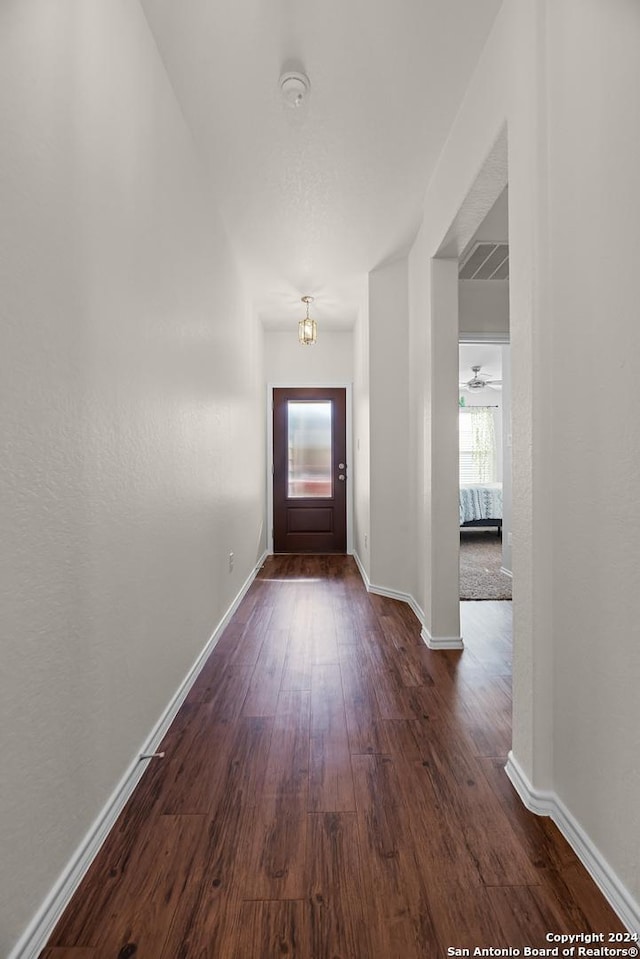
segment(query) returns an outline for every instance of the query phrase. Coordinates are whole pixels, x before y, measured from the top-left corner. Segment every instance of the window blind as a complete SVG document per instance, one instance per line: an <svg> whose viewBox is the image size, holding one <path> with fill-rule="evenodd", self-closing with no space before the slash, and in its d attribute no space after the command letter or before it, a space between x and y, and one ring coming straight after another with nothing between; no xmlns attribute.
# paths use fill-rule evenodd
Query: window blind
<svg viewBox="0 0 640 959"><path fill-rule="evenodd" d="M493 413L491 409L479 407L468 407L459 409L459 484L480 484L496 482L496 454L495 431Z"/></svg>

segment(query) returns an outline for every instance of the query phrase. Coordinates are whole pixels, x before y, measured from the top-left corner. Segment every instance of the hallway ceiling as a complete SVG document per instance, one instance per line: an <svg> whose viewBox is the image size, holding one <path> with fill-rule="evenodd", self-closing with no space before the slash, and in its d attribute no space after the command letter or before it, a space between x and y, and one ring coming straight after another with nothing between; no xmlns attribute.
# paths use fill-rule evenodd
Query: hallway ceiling
<svg viewBox="0 0 640 959"><path fill-rule="evenodd" d="M221 213L248 280L256 312L268 329L294 329L302 308L300 297L307 292L316 297L312 313L321 328L346 328L353 324L369 270L407 250L417 230L425 188L502 0L222 0L140 0L174 88L201 154ZM300 69L310 77L311 93L299 111L286 108L280 99L278 79L286 69Z"/></svg>

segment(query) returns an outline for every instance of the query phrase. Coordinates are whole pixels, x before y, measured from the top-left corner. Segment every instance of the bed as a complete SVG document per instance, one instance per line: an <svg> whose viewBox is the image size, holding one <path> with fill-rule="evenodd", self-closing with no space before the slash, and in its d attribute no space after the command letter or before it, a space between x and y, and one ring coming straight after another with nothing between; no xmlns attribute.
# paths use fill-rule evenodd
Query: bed
<svg viewBox="0 0 640 959"><path fill-rule="evenodd" d="M491 483L480 485L461 485L459 489L459 500L460 528L485 527L496 527L500 534L502 526L502 483Z"/></svg>

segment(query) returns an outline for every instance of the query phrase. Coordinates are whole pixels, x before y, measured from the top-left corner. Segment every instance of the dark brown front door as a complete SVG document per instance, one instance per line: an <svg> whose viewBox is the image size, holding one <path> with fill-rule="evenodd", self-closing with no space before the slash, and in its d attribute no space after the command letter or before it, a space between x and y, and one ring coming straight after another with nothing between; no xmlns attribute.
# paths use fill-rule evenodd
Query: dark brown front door
<svg viewBox="0 0 640 959"><path fill-rule="evenodd" d="M346 390L338 388L276 388L273 393L274 481L274 552L301 553L346 553L346 490L347 484L346 461Z"/></svg>

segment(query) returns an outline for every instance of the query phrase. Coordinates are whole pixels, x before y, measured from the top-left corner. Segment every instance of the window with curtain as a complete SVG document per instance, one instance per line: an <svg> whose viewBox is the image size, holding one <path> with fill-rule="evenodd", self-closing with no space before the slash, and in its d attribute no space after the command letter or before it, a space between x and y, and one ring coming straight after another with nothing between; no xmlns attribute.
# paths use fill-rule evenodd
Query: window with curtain
<svg viewBox="0 0 640 959"><path fill-rule="evenodd" d="M460 484L481 484L497 482L497 457L493 409L481 407L459 408L459 474Z"/></svg>

